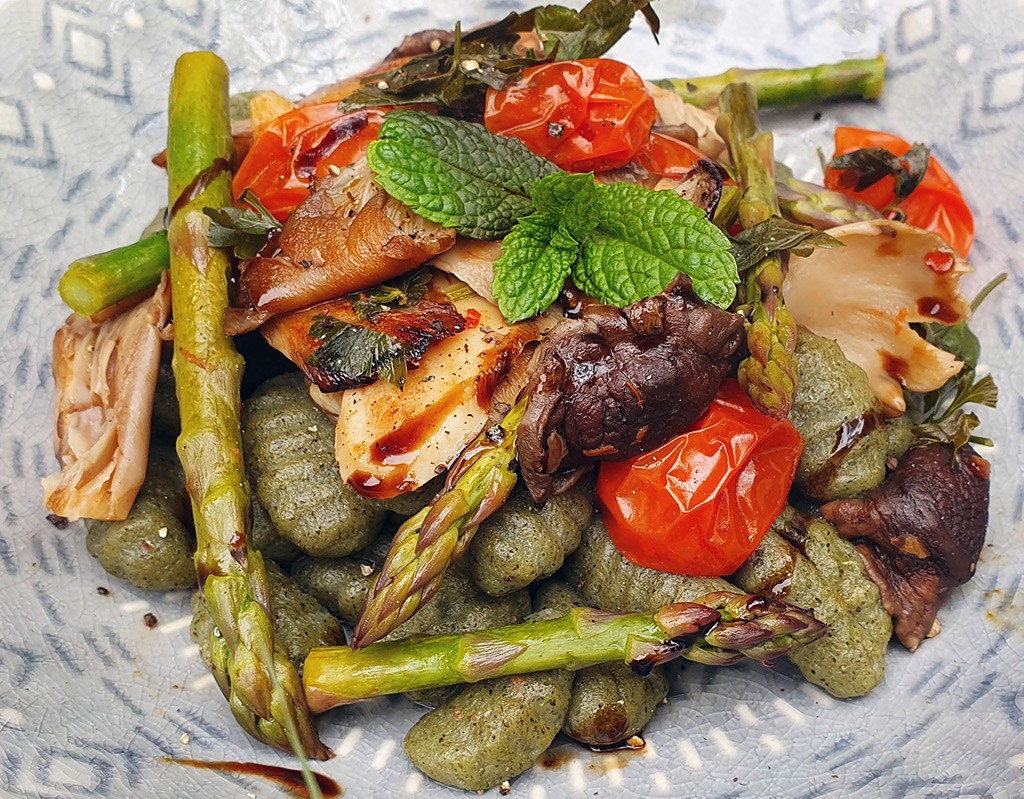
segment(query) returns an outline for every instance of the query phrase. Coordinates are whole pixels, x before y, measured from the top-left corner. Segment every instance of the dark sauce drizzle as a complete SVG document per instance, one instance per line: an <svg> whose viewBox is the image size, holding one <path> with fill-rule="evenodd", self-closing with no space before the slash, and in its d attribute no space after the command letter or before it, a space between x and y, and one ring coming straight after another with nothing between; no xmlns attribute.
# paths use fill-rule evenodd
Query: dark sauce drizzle
<svg viewBox="0 0 1024 799"><path fill-rule="evenodd" d="M199 769L216 771L228 774L262 777L281 786L292 795L301 799L309 799L310 793L306 786L302 772L297 769L249 762L227 761L210 761L164 758L165 762L193 767ZM343 795L343 789L336 781L324 775L314 772L313 775L325 799L335 799Z"/></svg>

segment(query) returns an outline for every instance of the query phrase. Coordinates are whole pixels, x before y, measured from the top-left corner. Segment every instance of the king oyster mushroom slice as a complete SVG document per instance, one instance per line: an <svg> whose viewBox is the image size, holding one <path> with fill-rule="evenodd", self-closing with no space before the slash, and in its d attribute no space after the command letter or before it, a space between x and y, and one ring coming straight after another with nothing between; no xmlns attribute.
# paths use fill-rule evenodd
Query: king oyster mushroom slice
<svg viewBox="0 0 1024 799"><path fill-rule="evenodd" d="M970 306L959 290L960 277L972 269L938 235L895 221L879 219L831 228L828 233L846 245L832 249L818 248L808 257L792 258L783 286L786 303L797 324L818 335L837 341L845 356L867 372L870 388L892 416L906 410L903 388L920 392L938 389L963 366L955 356L926 342L910 325L922 322L956 323L970 318Z"/></svg>
<svg viewBox="0 0 1024 799"><path fill-rule="evenodd" d="M312 386L310 393L315 403L336 422L335 452L342 478L363 495L386 499L416 489L444 471L486 425L493 392L515 358L529 342L537 340L558 318L553 314L507 326L496 306L472 292L451 300L463 317L474 320L466 329L432 345L424 354L418 367L410 370L402 390L381 379L364 387L326 394ZM448 275L438 274L431 285L441 291L462 286Z"/></svg>

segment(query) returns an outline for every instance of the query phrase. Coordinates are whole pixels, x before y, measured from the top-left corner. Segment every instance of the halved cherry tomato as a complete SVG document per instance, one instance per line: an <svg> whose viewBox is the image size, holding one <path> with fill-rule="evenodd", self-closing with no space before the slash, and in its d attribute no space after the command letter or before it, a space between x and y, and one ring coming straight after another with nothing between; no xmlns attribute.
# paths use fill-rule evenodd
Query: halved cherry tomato
<svg viewBox="0 0 1024 799"><path fill-rule="evenodd" d="M678 177L684 175L694 168L700 160L710 160L696 148L684 142L661 133L652 132L648 140L640 149L632 160L640 167L660 177Z"/></svg>
<svg viewBox="0 0 1024 799"><path fill-rule="evenodd" d="M758 412L734 379L725 381L704 417L690 430L654 450L625 461L601 463L596 492L610 536L618 549L629 559L644 566L679 574L721 576L733 573L755 549L785 505L804 444L798 432L788 420L777 421Z"/></svg>
<svg viewBox="0 0 1024 799"><path fill-rule="evenodd" d="M342 167L352 164L376 137L385 109L370 109L343 114L334 101L295 109L275 119L257 138L234 176L232 187L236 199L247 188L251 189L270 212L282 220L309 194L309 186L313 179L325 176L331 166Z"/></svg>
<svg viewBox="0 0 1024 799"><path fill-rule="evenodd" d="M962 257L966 257L973 241L974 231L973 216L958 186L933 155L922 182L897 207L905 216L908 224L935 232L952 246ZM910 148L910 142L892 134L865 129L841 126L835 130L835 149L834 158L865 147L883 147L898 156L903 156ZM886 177L860 192L844 187L840 181L841 170L826 168L825 187L849 194L881 210L887 208L895 200L893 178Z"/></svg>
<svg viewBox="0 0 1024 799"><path fill-rule="evenodd" d="M525 70L521 78L501 91L488 89L484 120L488 131L519 138L535 153L549 159L564 170L577 172L600 171L621 167L629 161L646 142L655 118L655 106L640 77L631 67L609 58L546 63Z"/></svg>

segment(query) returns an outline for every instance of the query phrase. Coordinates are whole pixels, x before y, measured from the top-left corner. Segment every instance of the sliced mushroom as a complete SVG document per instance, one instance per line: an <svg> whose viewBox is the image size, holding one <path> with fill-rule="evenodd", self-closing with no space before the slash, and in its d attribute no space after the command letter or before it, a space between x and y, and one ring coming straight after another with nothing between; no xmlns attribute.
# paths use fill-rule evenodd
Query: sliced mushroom
<svg viewBox="0 0 1024 799"><path fill-rule="evenodd" d="M318 365L310 357L326 343L310 334L319 317L328 318L344 324L384 334L402 348L400 356L410 369L418 366L424 354L435 342L462 331L465 327L465 320L450 302L440 298L423 300L409 308L384 312L371 318L361 317L354 311L350 299L341 299L319 304L306 309L275 317L264 324L261 330L268 343L296 364L310 380L327 393L372 383L379 376L375 371L354 373L344 362L352 358L338 359L338 366Z"/></svg>
<svg viewBox="0 0 1024 799"><path fill-rule="evenodd" d="M726 144L715 128L716 114L687 103L676 93L649 82L644 83L655 104L657 116L655 125L677 127L685 126L691 128L697 136L695 144L702 153L716 160L723 158L726 150Z"/></svg>
<svg viewBox="0 0 1024 799"><path fill-rule="evenodd" d="M819 248L806 258L792 258L783 287L786 304L798 324L816 334L837 341L846 357L866 371L871 389L892 416L905 411L903 388L918 392L936 390L963 365L951 354L928 343L911 328L910 323L931 322L954 324L970 317L970 306L958 289L961 276L972 270L935 234L894 221L880 219L841 226L827 231L846 246L831 249Z"/></svg>
<svg viewBox="0 0 1024 799"><path fill-rule="evenodd" d="M383 381L327 396L314 387L310 392L315 402L337 421L335 446L341 476L363 495L385 498L416 489L446 469L485 425L494 388L526 344L542 335L540 319L508 326L496 306L475 294L454 300L455 307L467 320L467 330L433 344L425 353L418 369L410 373L403 390ZM441 275L438 280L458 285L453 279Z"/></svg>
<svg viewBox="0 0 1024 799"><path fill-rule="evenodd" d="M55 450L62 472L42 479L46 507L54 513L74 520L85 517L100 520L118 520L126 518L146 475L151 417L160 361L161 333L170 313L170 286L166 275L152 297L117 315L98 322L73 314L55 334L53 349L53 370L56 394Z"/></svg>
<svg viewBox="0 0 1024 799"><path fill-rule="evenodd" d="M432 259L431 265L458 278L464 282L476 293L490 302L494 302L492 287L494 262L500 258L502 251L500 241L483 241L459 237L452 248Z"/></svg>
<svg viewBox="0 0 1024 799"><path fill-rule="evenodd" d="M420 217L377 187L364 158L339 173L317 181L310 196L300 204L286 222L277 242L278 253L257 256L243 266L241 281L245 294L256 310L274 314L296 310L374 285L408 271L451 247L455 240L454 230L441 227Z"/></svg>

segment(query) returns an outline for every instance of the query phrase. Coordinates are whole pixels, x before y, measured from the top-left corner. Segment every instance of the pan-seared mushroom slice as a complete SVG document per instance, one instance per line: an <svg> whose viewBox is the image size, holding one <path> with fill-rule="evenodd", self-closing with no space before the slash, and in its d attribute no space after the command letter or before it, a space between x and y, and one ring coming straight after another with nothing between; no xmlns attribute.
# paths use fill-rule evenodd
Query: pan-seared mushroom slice
<svg viewBox="0 0 1024 799"><path fill-rule="evenodd" d="M433 344L423 355L419 368L411 372L402 390L382 380L367 386L327 395L313 388L310 395L327 414L337 419L336 455L342 477L363 495L385 498L416 489L446 469L486 424L493 390L526 344L540 337L544 318L507 326L497 307L475 294L454 300L454 305L467 321L466 330ZM443 274L434 280L439 287L459 285Z"/></svg>
<svg viewBox="0 0 1024 799"><path fill-rule="evenodd" d="M451 303L444 300L424 299L409 308L390 310L368 317L359 316L349 299L340 299L275 317L264 324L261 330L268 343L287 357L301 369L308 379L325 392L332 392L369 384L383 375L386 379L392 366L397 367L401 377L405 369L417 367L428 348L434 343L464 330L466 322Z"/></svg>
<svg viewBox="0 0 1024 799"><path fill-rule="evenodd" d="M492 288L494 263L502 255L501 242L470 239L459 237L452 248L432 259L430 265L450 274L466 283L474 292L490 302L494 302Z"/></svg>
<svg viewBox="0 0 1024 799"><path fill-rule="evenodd" d="M364 158L339 173L317 181L310 196L300 204L286 222L277 240L278 253L258 255L243 265L241 281L246 297L257 311L276 314L307 307L380 283L412 269L451 247L455 240L455 231L427 221L388 195L376 185Z"/></svg>
<svg viewBox="0 0 1024 799"><path fill-rule="evenodd" d="M166 276L151 298L101 322L73 314L56 333L53 348L53 368L56 396L55 448L62 472L42 479L46 506L51 512L70 519L125 520L146 475L150 434L150 423L160 361L161 333L170 313L170 286Z"/></svg>
<svg viewBox="0 0 1024 799"><path fill-rule="evenodd" d="M909 324L927 321L954 324L970 317L970 306L959 291L960 277L971 269L935 234L894 221L880 219L841 226L827 231L846 246L815 249L809 257L792 258L783 287L787 307L800 327L837 342L846 357L866 371L870 388L892 416L906 410L903 388L918 392L935 391L960 370L963 364L951 354L926 342Z"/></svg>

